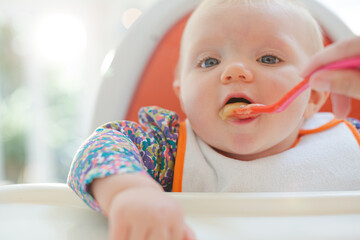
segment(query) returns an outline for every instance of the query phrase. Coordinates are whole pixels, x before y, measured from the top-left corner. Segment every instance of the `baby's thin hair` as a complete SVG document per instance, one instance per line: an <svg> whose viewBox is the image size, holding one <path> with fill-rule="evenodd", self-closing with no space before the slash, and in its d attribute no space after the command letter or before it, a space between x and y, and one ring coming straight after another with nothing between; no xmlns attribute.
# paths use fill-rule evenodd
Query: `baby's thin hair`
<svg viewBox="0 0 360 240"><path fill-rule="evenodd" d="M223 5L227 5L242 4L246 6L254 6L258 3L262 3L269 4L278 3L276 4L281 5L288 4L286 5L296 6L304 8L306 8L304 4L299 1L295 0L202 0L198 8L216 6Z"/></svg>
<svg viewBox="0 0 360 240"><path fill-rule="evenodd" d="M280 7L284 7L284 9L287 7L294 9L300 10L304 16L306 16L309 22L310 26L312 26L312 36L314 39L314 44L318 43L316 47L319 51L323 46L323 34L322 30L320 26L309 10L301 1L295 0L202 0L201 2L195 11L194 14L198 11L211 7L219 7L224 6L226 7L237 4L241 4L245 6L254 7L259 3L271 5L275 4Z"/></svg>

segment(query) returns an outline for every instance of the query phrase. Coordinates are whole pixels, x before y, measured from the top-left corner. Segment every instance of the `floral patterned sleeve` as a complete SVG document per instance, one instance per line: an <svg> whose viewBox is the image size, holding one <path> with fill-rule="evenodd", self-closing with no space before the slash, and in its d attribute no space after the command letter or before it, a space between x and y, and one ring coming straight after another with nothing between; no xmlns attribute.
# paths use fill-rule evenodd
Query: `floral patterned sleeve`
<svg viewBox="0 0 360 240"><path fill-rule="evenodd" d="M148 174L160 184L165 191L171 191L172 187L174 163L176 155L178 134L179 130L179 119L176 113L157 107L146 107L139 110L139 120L140 124L128 121L120 121L108 123L96 129L94 133L87 139L79 149L73 160L68 177L68 184L76 193L81 198L92 208L97 211L103 212L98 204L89 192L87 187L94 179L122 173L131 173Z"/></svg>

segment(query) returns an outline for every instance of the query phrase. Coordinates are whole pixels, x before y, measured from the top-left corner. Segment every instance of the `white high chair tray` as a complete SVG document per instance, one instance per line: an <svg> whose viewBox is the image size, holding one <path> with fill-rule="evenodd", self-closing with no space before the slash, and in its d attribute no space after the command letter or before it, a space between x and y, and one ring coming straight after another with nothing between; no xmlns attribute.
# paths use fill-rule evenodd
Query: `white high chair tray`
<svg viewBox="0 0 360 240"><path fill-rule="evenodd" d="M264 239L353 239L360 239L360 191L352 192L283 193L175 193L171 194L181 202L186 212L186 221L195 232L198 240ZM0 239L12 240L27 239L34 239L38 240L47 239L58 240L62 239L91 240L107 239L107 221L105 217L89 208L64 184L30 184L28 185L10 185L0 187Z"/></svg>
<svg viewBox="0 0 360 240"><path fill-rule="evenodd" d="M193 228L200 240L239 239L273 239L280 240L329 239L360 239L360 192L316 192L312 193L243 193L187 194L178 196L186 211L188 224Z"/></svg>

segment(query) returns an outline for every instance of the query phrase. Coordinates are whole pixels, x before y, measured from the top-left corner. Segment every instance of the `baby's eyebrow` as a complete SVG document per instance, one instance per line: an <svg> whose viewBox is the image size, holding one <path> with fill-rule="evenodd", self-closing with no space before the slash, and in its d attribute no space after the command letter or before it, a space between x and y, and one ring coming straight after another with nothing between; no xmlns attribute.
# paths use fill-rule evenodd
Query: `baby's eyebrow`
<svg viewBox="0 0 360 240"><path fill-rule="evenodd" d="M290 37L287 35L272 35L264 41L264 46L276 48L288 53L290 53L294 52L294 49L299 48L298 41L296 41L295 37Z"/></svg>
<svg viewBox="0 0 360 240"><path fill-rule="evenodd" d="M199 52L215 50L218 48L218 44L212 44L210 39L198 39L200 40L191 41L190 46L188 49L188 52L201 53ZM205 42L206 44L203 43Z"/></svg>
<svg viewBox="0 0 360 240"><path fill-rule="evenodd" d="M206 55L213 55L215 56L218 51L219 48L215 45L206 45L205 47L203 43L202 45L200 40L198 44L194 43L196 44L191 43L191 46L188 46L188 48L186 51L186 55L191 59L195 60L200 57L206 57L204 56ZM209 56L206 56L207 57Z"/></svg>
<svg viewBox="0 0 360 240"><path fill-rule="evenodd" d="M297 37L286 34L280 33L274 33L271 35L266 35L259 33L259 35L255 36L256 40L251 43L255 44L251 47L257 50L262 49L266 49L268 48L270 52L271 49L278 50L285 54L294 54L295 50L303 47L299 45L299 41L295 38ZM208 39L201 37L202 38L188 40L184 47L186 47L181 51L185 50L184 55L186 55L191 61L195 61L201 54L206 53L217 55L216 54L219 50L219 46L223 46L229 43L223 38L216 38Z"/></svg>

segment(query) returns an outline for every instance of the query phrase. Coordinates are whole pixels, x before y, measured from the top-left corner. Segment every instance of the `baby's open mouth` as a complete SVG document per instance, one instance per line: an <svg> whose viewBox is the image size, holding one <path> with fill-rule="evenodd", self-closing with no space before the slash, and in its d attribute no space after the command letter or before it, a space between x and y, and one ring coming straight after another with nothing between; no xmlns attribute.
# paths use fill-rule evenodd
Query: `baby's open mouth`
<svg viewBox="0 0 360 240"><path fill-rule="evenodd" d="M246 107L250 105L252 105L254 104L247 99L243 98L230 98L226 103L224 107L220 110L219 115L220 116L222 120L224 120L231 117L235 117L239 119L246 119L254 117L254 116L247 114L236 114L235 116L235 110Z"/></svg>

